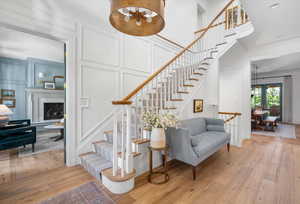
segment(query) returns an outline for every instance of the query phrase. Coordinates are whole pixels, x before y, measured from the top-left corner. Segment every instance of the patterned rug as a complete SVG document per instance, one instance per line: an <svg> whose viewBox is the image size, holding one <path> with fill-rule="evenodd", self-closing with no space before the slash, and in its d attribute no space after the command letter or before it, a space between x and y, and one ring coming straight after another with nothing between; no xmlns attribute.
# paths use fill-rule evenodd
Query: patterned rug
<svg viewBox="0 0 300 204"><path fill-rule="evenodd" d="M89 182L91 183L84 184L79 187L67 192L61 194L57 196L42 202L39 204L115 204L115 202L104 192L100 189L99 188L95 182Z"/></svg>

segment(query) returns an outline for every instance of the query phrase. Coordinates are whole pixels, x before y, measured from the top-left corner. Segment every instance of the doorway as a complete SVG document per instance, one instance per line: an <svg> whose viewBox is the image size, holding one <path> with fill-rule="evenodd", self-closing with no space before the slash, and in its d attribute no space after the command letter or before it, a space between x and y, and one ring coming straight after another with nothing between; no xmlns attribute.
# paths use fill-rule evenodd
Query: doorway
<svg viewBox="0 0 300 204"><path fill-rule="evenodd" d="M8 144L4 144L0 150L0 158L6 158L1 160L3 168L7 168L8 178L15 179L24 177L23 173L33 169L32 173L41 173L41 171L60 167L65 165L66 159L66 130L65 116L66 110L66 93L65 89L66 67L66 58L65 54L66 46L63 42L16 30L3 27L0 27L0 44L5 46L0 52L0 104L4 105L9 109L11 113L5 123L9 129L10 139L15 135L19 135L24 133L24 140L20 140L12 141ZM18 125L18 132L13 132L12 125ZM6 166L9 163L14 164L14 167ZM24 132L20 132L20 127L24 128ZM3 127L0 132L6 134ZM12 178L9 174L17 176ZM4 183L10 179L4 179ZM31 134L27 135L29 129ZM26 171L21 170L26 167ZM26 140L25 136L29 136ZM8 142L3 140L2 142Z"/></svg>
<svg viewBox="0 0 300 204"><path fill-rule="evenodd" d="M281 121L282 119L282 106L283 108L282 99L282 83L277 83L275 84L267 84L253 85L252 88L252 102L251 104L253 109L261 108L261 109L265 111L269 111L269 115L272 116L278 117L278 120Z"/></svg>

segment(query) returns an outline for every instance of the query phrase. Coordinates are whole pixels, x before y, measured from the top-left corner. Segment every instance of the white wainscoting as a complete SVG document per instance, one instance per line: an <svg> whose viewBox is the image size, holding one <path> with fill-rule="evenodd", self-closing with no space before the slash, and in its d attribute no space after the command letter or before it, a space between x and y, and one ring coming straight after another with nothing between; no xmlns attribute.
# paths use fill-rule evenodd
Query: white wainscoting
<svg viewBox="0 0 300 204"><path fill-rule="evenodd" d="M78 154L87 151L91 151L90 146L91 142L104 139L103 132L112 128L109 124L113 110L112 101L120 99L134 89L143 81L155 70L172 58L179 49L171 45L164 41L159 40L155 37L139 38L121 34L105 28L101 30L96 27L84 25L79 25L79 32L80 44L78 48L78 63L80 64L79 81L79 100L81 101L79 111L80 118L78 118L79 122L80 138L79 143Z"/></svg>
<svg viewBox="0 0 300 204"><path fill-rule="evenodd" d="M123 44L123 51L122 49L123 55L123 67L137 71L149 73L151 72L151 65L152 67L151 60L151 42L147 41L142 38L136 38L129 36L127 36L123 35L123 40L122 38Z"/></svg>
<svg viewBox="0 0 300 204"><path fill-rule="evenodd" d="M171 49L162 45L156 44L156 42L153 46L153 71L155 71L157 70L163 66L170 60L175 56L176 56L175 50L171 50Z"/></svg>
<svg viewBox="0 0 300 204"><path fill-rule="evenodd" d="M120 47L120 42L118 38L119 36L116 34L112 33L108 33L89 28L83 28L82 31L82 37L81 41L82 45L82 60L84 61L97 63L106 65L111 66L119 66L120 64L120 57L119 53Z"/></svg>
<svg viewBox="0 0 300 204"><path fill-rule="evenodd" d="M87 136L86 133L98 124L98 122L102 120L107 115L112 111L112 105L111 101L113 101L118 95L118 72L113 70L100 68L90 67L84 66L86 67L82 67L82 97L89 97L89 104L87 108L82 109L82 130L81 139L83 139Z"/></svg>

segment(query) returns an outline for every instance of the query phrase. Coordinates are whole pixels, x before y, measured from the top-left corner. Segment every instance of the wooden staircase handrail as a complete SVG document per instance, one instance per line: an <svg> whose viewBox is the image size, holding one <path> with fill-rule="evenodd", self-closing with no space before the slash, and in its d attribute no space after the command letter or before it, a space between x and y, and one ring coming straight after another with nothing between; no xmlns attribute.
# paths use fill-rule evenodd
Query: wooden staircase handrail
<svg viewBox="0 0 300 204"><path fill-rule="evenodd" d="M178 54L174 57L157 71L155 72L150 76L141 84L129 94L121 100L119 101L113 101L112 104L115 105L123 105L128 104L131 102L129 100L134 96L144 87L164 70L179 57L183 54L188 50L205 35L211 26L214 25L215 22L226 10L235 0L230 0L226 5L218 14L210 23L202 33L202 34L186 47Z"/></svg>
<svg viewBox="0 0 300 204"><path fill-rule="evenodd" d="M238 116L243 115L241 113L237 112L218 112L219 114L226 115L237 115Z"/></svg>
<svg viewBox="0 0 300 204"><path fill-rule="evenodd" d="M156 34L156 36L174 45L183 49L185 48L185 47L176 42L173 41L159 34ZM192 53L197 53L191 50L187 50Z"/></svg>
<svg viewBox="0 0 300 204"><path fill-rule="evenodd" d="M210 29L224 24L226 23L226 21L222 21L222 22L209 26L211 27L206 27L201 29L194 32L194 34L197 34L202 32L206 30L206 29Z"/></svg>
<svg viewBox="0 0 300 204"><path fill-rule="evenodd" d="M231 117L225 120L224 123L227 123L234 119L238 116L241 116L242 114L238 112L219 112L219 114L224 115L231 115Z"/></svg>

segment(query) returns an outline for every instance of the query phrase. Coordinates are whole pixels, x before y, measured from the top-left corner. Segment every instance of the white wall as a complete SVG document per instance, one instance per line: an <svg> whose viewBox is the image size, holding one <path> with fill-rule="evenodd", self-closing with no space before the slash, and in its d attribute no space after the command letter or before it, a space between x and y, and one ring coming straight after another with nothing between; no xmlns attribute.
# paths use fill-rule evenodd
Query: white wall
<svg viewBox="0 0 300 204"><path fill-rule="evenodd" d="M176 42L180 43L185 46L191 43L194 39L194 33L197 29L197 23L198 25L197 16L198 16L197 11L197 3L193 0L172 0L170 1L166 1L166 8L165 12L166 20L166 25L164 29L161 33L163 35Z"/></svg>
<svg viewBox="0 0 300 204"><path fill-rule="evenodd" d="M240 134L242 138L249 138L251 133L251 82L251 71L250 60L245 49L237 42L225 55L221 57L220 62L220 81L219 85L220 89L219 94L219 110L227 112L238 112L242 113L241 119L240 130Z"/></svg>

